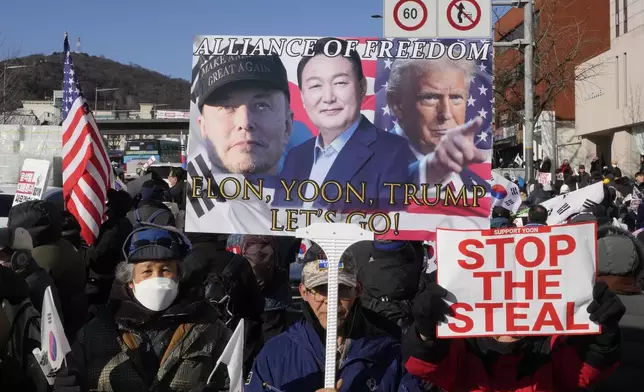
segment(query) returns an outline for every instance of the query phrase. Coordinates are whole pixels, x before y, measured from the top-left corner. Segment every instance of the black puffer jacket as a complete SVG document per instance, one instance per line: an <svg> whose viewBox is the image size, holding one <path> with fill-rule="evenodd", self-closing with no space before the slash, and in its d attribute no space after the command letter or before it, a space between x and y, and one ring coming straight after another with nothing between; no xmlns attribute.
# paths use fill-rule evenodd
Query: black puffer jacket
<svg viewBox="0 0 644 392"><path fill-rule="evenodd" d="M226 240L215 234L189 235L193 245L193 250L184 261L184 283L192 287L201 287L206 301L217 308L231 330L235 329L240 319L244 318L245 324L244 373L247 374L251 367L254 359L264 345L261 316L264 308L264 297L260 289L250 264L245 258L225 250Z"/></svg>
<svg viewBox="0 0 644 392"><path fill-rule="evenodd" d="M411 303L416 293L423 268L424 256L424 251L421 243L408 241L374 242L364 241L353 245L350 249L356 259L358 271L358 280L363 284L363 291L361 298L363 306L373 311L395 323L404 330L413 322L411 311Z"/></svg>
<svg viewBox="0 0 644 392"><path fill-rule="evenodd" d="M610 289L617 294L626 308L626 313L619 322L623 341L619 368L613 375L599 385L594 390L599 392L618 391L634 391L642 389L641 375L644 374L644 312L644 294L642 290L644 286L644 245L626 230L610 225L602 225L598 231L598 279L607 283Z"/></svg>
<svg viewBox="0 0 644 392"><path fill-rule="evenodd" d="M52 295L57 309L62 309L57 288L51 276L43 268L38 265L36 261L32 259L32 260L24 269L17 271L19 276L25 280L29 288L31 302L38 311L42 311L42 306L45 292L47 287L51 287Z"/></svg>
<svg viewBox="0 0 644 392"><path fill-rule="evenodd" d="M1 333L7 338L6 345L0 348L0 390L5 391L36 392L47 392L48 384L32 352L36 348L40 348L40 311L35 308L29 299L29 289L25 281L9 268L0 267L0 306L2 306L6 324L0 327L10 329Z"/></svg>
<svg viewBox="0 0 644 392"><path fill-rule="evenodd" d="M52 202L40 200L22 203L13 207L10 212L8 220L8 227L12 228L21 227L27 229L30 233L34 242L34 248L32 255L36 262L51 275L57 288L62 308L62 317L64 321L65 332L69 340L73 340L78 329L87 322L88 306L85 293L86 275L86 267L83 257L73 245L61 237L63 220L61 213Z"/></svg>

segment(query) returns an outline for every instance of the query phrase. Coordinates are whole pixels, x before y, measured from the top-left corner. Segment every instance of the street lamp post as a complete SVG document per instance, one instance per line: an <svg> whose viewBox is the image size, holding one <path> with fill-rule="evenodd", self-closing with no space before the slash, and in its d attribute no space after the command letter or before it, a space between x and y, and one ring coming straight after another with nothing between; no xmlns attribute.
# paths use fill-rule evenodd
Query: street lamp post
<svg viewBox="0 0 644 392"><path fill-rule="evenodd" d="M98 94L99 91L103 92L104 91L115 91L119 89L120 88L96 88L95 91L95 107L94 111L96 114L97 110Z"/></svg>

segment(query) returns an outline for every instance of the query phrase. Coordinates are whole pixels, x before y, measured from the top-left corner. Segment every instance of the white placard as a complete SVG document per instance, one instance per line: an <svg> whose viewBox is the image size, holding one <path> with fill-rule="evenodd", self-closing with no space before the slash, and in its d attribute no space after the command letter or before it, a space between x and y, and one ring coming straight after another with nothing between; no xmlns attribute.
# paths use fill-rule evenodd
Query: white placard
<svg viewBox="0 0 644 392"><path fill-rule="evenodd" d="M49 179L51 164L48 160L25 159L21 170L19 176L16 190L12 206L28 201L41 199L46 189Z"/></svg>
<svg viewBox="0 0 644 392"><path fill-rule="evenodd" d="M438 36L436 5L435 0L384 0L384 36L392 38L434 38Z"/></svg>
<svg viewBox="0 0 644 392"><path fill-rule="evenodd" d="M444 38L452 37L455 38L489 38L492 32L492 4L491 0L438 0L438 7L437 11L438 15L438 36Z"/></svg>
<svg viewBox="0 0 644 392"><path fill-rule="evenodd" d="M473 231L439 230L437 244L448 243L455 245L439 247L438 283L450 293L447 299L455 314L437 327L437 336L441 338L511 335L517 336L571 334L600 334L600 326L590 321L586 308L591 303L596 270L596 223L557 226L533 226Z"/></svg>

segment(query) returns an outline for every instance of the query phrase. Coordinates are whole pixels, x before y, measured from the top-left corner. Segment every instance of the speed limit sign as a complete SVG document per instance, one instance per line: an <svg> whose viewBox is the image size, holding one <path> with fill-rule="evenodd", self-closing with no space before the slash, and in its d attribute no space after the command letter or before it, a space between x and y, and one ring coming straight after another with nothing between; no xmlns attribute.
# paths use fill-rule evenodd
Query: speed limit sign
<svg viewBox="0 0 644 392"><path fill-rule="evenodd" d="M437 26L436 22L437 18L435 0L384 0L384 35L388 38L432 38L437 36Z"/></svg>

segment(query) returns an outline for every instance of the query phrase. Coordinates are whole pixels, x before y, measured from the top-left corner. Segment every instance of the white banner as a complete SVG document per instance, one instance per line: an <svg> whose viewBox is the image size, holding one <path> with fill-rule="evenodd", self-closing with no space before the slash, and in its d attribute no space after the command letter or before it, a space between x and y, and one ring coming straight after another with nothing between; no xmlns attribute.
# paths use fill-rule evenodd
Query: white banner
<svg viewBox="0 0 644 392"><path fill-rule="evenodd" d="M537 172L537 179L538 183L545 185L551 183L551 173Z"/></svg>
<svg viewBox="0 0 644 392"><path fill-rule="evenodd" d="M174 111L162 110L158 110L155 117L158 119L190 119L190 115L189 111Z"/></svg>
<svg viewBox="0 0 644 392"><path fill-rule="evenodd" d="M441 338L515 335L600 334L600 326L590 321L586 308L592 301L592 294L596 271L596 226L593 222L573 225L529 227L463 231L438 229L438 243L447 242L455 245L438 249L440 262L437 282L450 293L447 299L455 315L437 327L437 336Z"/></svg>
<svg viewBox="0 0 644 392"><path fill-rule="evenodd" d="M49 179L51 163L47 160L25 159L22 168L20 172L17 186L12 206L28 201L37 200L41 199L46 189Z"/></svg>
<svg viewBox="0 0 644 392"><path fill-rule="evenodd" d="M547 225L553 225L558 224L563 222L571 216L580 212L585 208L590 208L597 204L601 203L604 197L603 183L599 182L575 191L552 198L541 204L548 210L548 216Z"/></svg>

